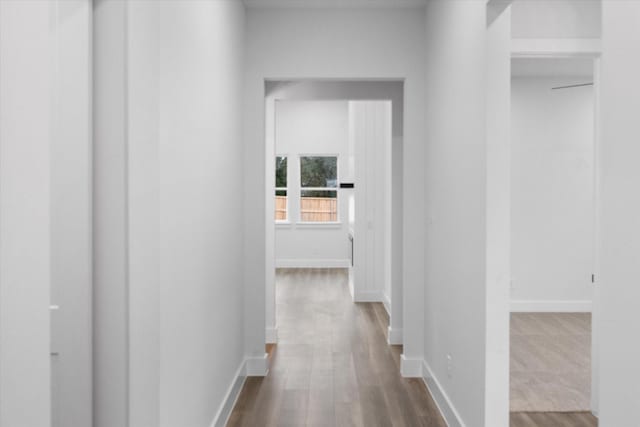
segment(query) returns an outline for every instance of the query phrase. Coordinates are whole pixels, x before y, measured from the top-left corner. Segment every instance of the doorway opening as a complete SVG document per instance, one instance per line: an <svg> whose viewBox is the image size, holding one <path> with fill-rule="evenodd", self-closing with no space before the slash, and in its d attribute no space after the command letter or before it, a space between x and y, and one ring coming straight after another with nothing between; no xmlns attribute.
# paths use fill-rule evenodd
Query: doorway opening
<svg viewBox="0 0 640 427"><path fill-rule="evenodd" d="M514 417L526 417L544 425L554 421L553 416L571 417L573 425L595 426L598 420L590 413L597 413L596 355L592 313L597 302L594 285L596 269L597 194L596 190L597 158L597 88L596 63L593 58L566 57L562 58L513 58L512 63L511 101L511 263L510 390L510 408L513 426Z"/></svg>
<svg viewBox="0 0 640 427"><path fill-rule="evenodd" d="M266 206L266 342L271 345L278 341L278 312L276 308L278 282L295 276L293 269L321 269L345 276L352 302L381 302L388 316L388 343L402 344L402 179L403 81L270 80L265 82Z"/></svg>

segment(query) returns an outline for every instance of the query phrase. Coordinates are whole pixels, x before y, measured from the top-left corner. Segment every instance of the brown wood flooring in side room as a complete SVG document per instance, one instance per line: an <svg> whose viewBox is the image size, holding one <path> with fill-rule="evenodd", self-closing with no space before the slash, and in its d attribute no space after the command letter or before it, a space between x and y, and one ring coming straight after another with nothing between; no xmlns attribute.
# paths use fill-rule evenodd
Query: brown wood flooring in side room
<svg viewBox="0 0 640 427"><path fill-rule="evenodd" d="M279 330L279 345L266 347L272 361L268 376L247 378L227 425L232 427L293 426L368 426L447 427L422 379L401 378L399 371L402 346L389 346L386 341L388 316L381 303L352 303L348 289L346 269L280 269L276 276L277 319ZM567 414L511 413L511 427L595 427L594 418L588 414Z"/></svg>
<svg viewBox="0 0 640 427"><path fill-rule="evenodd" d="M403 379L399 373L401 346L389 346L386 341L388 317L382 303L353 303L349 294L346 269L284 269L278 270L276 280L277 316L279 340L277 346L270 347L271 368L266 378L247 378L227 426L422 426L447 427L421 379Z"/></svg>
<svg viewBox="0 0 640 427"><path fill-rule="evenodd" d="M524 412L510 414L510 426L513 427L598 427L597 419L591 414L587 412L567 413L557 413L551 412L547 413L535 412L528 413Z"/></svg>

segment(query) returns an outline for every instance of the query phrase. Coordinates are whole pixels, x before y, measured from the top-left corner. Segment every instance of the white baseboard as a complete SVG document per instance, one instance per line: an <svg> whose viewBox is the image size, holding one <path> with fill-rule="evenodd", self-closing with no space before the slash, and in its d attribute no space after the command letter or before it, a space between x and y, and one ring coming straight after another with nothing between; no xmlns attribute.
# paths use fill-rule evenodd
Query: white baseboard
<svg viewBox="0 0 640 427"><path fill-rule="evenodd" d="M592 301L588 300L512 300L510 304L511 306L511 312L548 312L569 313L592 312Z"/></svg>
<svg viewBox="0 0 640 427"><path fill-rule="evenodd" d="M400 367L402 377L409 378L422 378L422 359L417 359L406 358L403 353L401 356L401 369Z"/></svg>
<svg viewBox="0 0 640 427"><path fill-rule="evenodd" d="M382 301L385 309L389 317L390 319L391 317L391 304L390 297L385 293L383 293L382 297Z"/></svg>
<svg viewBox="0 0 640 427"><path fill-rule="evenodd" d="M383 291L360 291L356 289L355 292L354 302L384 302Z"/></svg>
<svg viewBox="0 0 640 427"><path fill-rule="evenodd" d="M224 399L217 412L210 426L213 427L224 427L227 423L244 384L246 377L246 360L243 360L235 374L234 378L228 389Z"/></svg>
<svg viewBox="0 0 640 427"><path fill-rule="evenodd" d="M349 259L276 259L275 264L276 268L350 268L350 263Z"/></svg>
<svg viewBox="0 0 640 427"><path fill-rule="evenodd" d="M392 328L390 325L388 328L388 344L391 345L399 345L403 344L403 332L402 328Z"/></svg>
<svg viewBox="0 0 640 427"><path fill-rule="evenodd" d="M278 340L278 328L276 327L267 327L265 331L265 340L266 344L277 344Z"/></svg>
<svg viewBox="0 0 640 427"><path fill-rule="evenodd" d="M466 427L466 426L450 399L435 376L427 363L423 359L422 364L423 380L425 383L437 406L446 422L449 427Z"/></svg>
<svg viewBox="0 0 640 427"><path fill-rule="evenodd" d="M250 377L259 376L267 376L269 368L268 354L266 353L262 356L248 357L246 360L246 376Z"/></svg>

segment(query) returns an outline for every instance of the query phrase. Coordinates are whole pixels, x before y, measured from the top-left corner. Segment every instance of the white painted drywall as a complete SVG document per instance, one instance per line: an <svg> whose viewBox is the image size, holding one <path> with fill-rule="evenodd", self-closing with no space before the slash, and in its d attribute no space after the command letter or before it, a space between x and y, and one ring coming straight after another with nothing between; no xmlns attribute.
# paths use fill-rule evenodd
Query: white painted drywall
<svg viewBox="0 0 640 427"><path fill-rule="evenodd" d="M92 65L91 58L92 4L86 0L53 0L52 38L54 58L53 71L53 92L54 96L51 153L51 303L60 308L52 313L51 338L53 350L59 354L52 358L52 426L92 425L92 264L91 243L92 239L91 194L92 185L91 82Z"/></svg>
<svg viewBox="0 0 640 427"><path fill-rule="evenodd" d="M241 112L243 63L244 9L241 3L234 1L173 1L160 3L160 71L159 193L160 327L160 426L209 426L223 400L244 358L243 337L243 238L242 225L243 195L241 191L243 180L242 116Z"/></svg>
<svg viewBox="0 0 640 427"><path fill-rule="evenodd" d="M96 425L204 426L225 421L216 419L244 361L243 250L243 194L241 122L244 7L237 1L178 1L148 2L104 0L95 4L96 114L95 132L96 318Z"/></svg>
<svg viewBox="0 0 640 427"><path fill-rule="evenodd" d="M557 39L568 38L599 38L601 34L601 14L602 0L515 0L512 5L512 38L553 38Z"/></svg>
<svg viewBox="0 0 640 427"><path fill-rule="evenodd" d="M291 101L281 100L275 102L275 149L276 155L288 157L288 224L277 225L275 233L275 252L276 266L287 265L309 266L314 265L321 266L323 261L329 266L333 266L336 260L348 265L348 240L347 199L342 191L338 190L338 224L320 225L309 227L299 221L300 174L299 157L306 155L325 155L338 157L338 181L347 173L348 161L348 140L349 136L348 121L348 101Z"/></svg>
<svg viewBox="0 0 640 427"><path fill-rule="evenodd" d="M158 391L160 383L159 366L160 315L159 264L159 163L158 158L159 118L159 77L161 72L159 61L160 36L158 7L152 2L133 1L128 3L127 16L128 20L126 62L127 74L127 152L128 174L127 178L128 250L129 266L128 270L129 352L128 384L129 426L160 426L160 395Z"/></svg>
<svg viewBox="0 0 640 427"><path fill-rule="evenodd" d="M486 67L486 2L453 1L449 2L429 2L426 13L427 32L425 50L428 54L427 81L427 111L424 119L427 125L426 155L423 159L426 176L423 192L426 197L426 244L424 262L426 276L424 284L424 357L430 372L425 374L431 386L439 383L439 391L450 399L462 422L469 426L484 426L485 405L486 291L486 188Z"/></svg>
<svg viewBox="0 0 640 427"><path fill-rule="evenodd" d="M125 68L126 2L111 0L97 0L94 4L93 60L94 138L93 160L94 164L93 187L93 245L94 327L93 347L94 355L94 426L101 427L119 425L126 426L128 422L127 408L128 404L128 353L127 272L126 197L127 186L126 177L126 79Z"/></svg>
<svg viewBox="0 0 640 427"><path fill-rule="evenodd" d="M486 323L485 426L509 426L509 384L510 294L509 281L511 274L511 261L510 257L511 187L511 139L510 131L511 65L510 38L511 9L508 7L487 26L487 70L486 151L487 155L486 254ZM500 7L500 4L488 7Z"/></svg>
<svg viewBox="0 0 640 427"><path fill-rule="evenodd" d="M423 236L423 198L424 166L423 157L425 92L424 87L425 71L424 28L423 9L339 9L259 9L249 8L247 14L247 41L245 87L245 257L246 347L250 355L264 354L265 328L265 277L268 271L265 261L265 228L272 225L272 221L265 221L265 150L264 146L265 112L265 79L295 80L303 78L320 79L405 79L404 119L405 129L403 144L404 154L403 174L404 194L412 194L411 203L404 199L403 220L403 248L404 258L403 273L405 312L404 353L414 360L422 359L422 319Z"/></svg>
<svg viewBox="0 0 640 427"><path fill-rule="evenodd" d="M26 2L0 1L0 290L0 426L50 426L50 322L49 318L51 237L50 232L50 189L52 78L50 23L53 3L43 0Z"/></svg>
<svg viewBox="0 0 640 427"><path fill-rule="evenodd" d="M600 387L599 422L602 427L629 426L637 424L637 410L640 400L640 343L638 339L640 289L637 278L640 274L640 222L640 193L636 190L640 179L638 163L640 156L640 122L637 115L640 110L640 59L635 53L640 42L640 2L607 0L603 2L603 52L601 62L600 110L601 140L599 144L600 211L599 260L600 271L597 277L597 287L600 294L598 331L599 343Z"/></svg>
<svg viewBox="0 0 640 427"><path fill-rule="evenodd" d="M594 134L594 98L592 86L555 90L550 88L593 81L591 76L549 78L519 77L512 79L512 173L512 203L512 282L511 299L519 304L525 303L530 311L539 305L541 310L554 306L561 311L573 305L584 305L592 300L591 276L593 272Z"/></svg>
<svg viewBox="0 0 640 427"><path fill-rule="evenodd" d="M243 61L244 9L241 3L233 1L173 1L160 3L160 66L159 196L160 358L160 426L203 426L211 423L243 360L243 238L242 225L243 195L241 190L243 179L241 131L241 116Z"/></svg>

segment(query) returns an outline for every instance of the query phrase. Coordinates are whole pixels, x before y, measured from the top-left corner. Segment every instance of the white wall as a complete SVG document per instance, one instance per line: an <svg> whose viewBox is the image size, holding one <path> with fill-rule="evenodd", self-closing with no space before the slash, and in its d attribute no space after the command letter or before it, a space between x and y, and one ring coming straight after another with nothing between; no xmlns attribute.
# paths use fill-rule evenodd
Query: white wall
<svg viewBox="0 0 640 427"><path fill-rule="evenodd" d="M423 159L426 176L423 193L426 198L426 251L423 264L426 272L424 298L424 375L442 407L450 407L444 403L448 397L458 415L458 421L470 426L484 426L485 405L486 273L486 115L486 2L456 1L452 2L429 2L426 17L427 32L425 49L428 53L427 84L427 111L424 119L427 125L426 155Z"/></svg>
<svg viewBox="0 0 640 427"><path fill-rule="evenodd" d="M242 189L241 92L244 21L244 7L236 1L180 1L148 2L104 0L95 4L96 110L95 136L96 316L96 426L200 426L223 423L229 407L225 405L228 394L237 392L244 375L243 321L243 258Z"/></svg>
<svg viewBox="0 0 640 427"><path fill-rule="evenodd" d="M601 34L601 14L602 0L515 0L512 5L512 37L517 38L599 38Z"/></svg>
<svg viewBox="0 0 640 427"><path fill-rule="evenodd" d="M601 140L599 144L600 212L599 249L599 271L597 275L597 287L600 297L598 312L600 320L598 324L600 377L600 393L599 424L603 427L628 426L636 424L640 392L640 341L635 339L640 321L638 277L640 273L640 263L638 257L640 250L640 194L637 190L640 174L638 159L640 155L640 122L637 115L640 110L640 58L633 54L640 43L640 2L607 0L603 2L603 52L601 61L600 100Z"/></svg>
<svg viewBox="0 0 640 427"><path fill-rule="evenodd" d="M90 425L92 420L92 295L91 242L92 238L91 195L92 182L91 141L91 47L92 3L86 0L64 0L52 2L54 11L52 39L54 46L54 95L51 164L51 303L60 307L52 315L51 335L52 350L59 354L52 359L52 420L54 426Z"/></svg>
<svg viewBox="0 0 640 427"><path fill-rule="evenodd" d="M49 319L51 238L50 217L50 189L52 78L50 27L52 3L44 0L24 2L0 1L0 290L0 426L50 426L50 323Z"/></svg>
<svg viewBox="0 0 640 427"><path fill-rule="evenodd" d="M162 426L204 426L211 422L243 360L243 242L242 223L243 195L241 190L243 180L241 128L244 15L243 6L237 2L172 1L160 3L160 141L159 145L160 197L160 310L161 314L160 357L160 421Z"/></svg>
<svg viewBox="0 0 640 427"><path fill-rule="evenodd" d="M555 90L550 88L566 85L593 81L592 76L551 78L515 77L512 82L512 296L515 310L544 311L589 310L592 298L591 276L593 272L594 134L594 99L592 86Z"/></svg>
<svg viewBox="0 0 640 427"><path fill-rule="evenodd" d="M152 3L135 1L128 4L127 51L126 59L127 73L127 128L128 195L127 199L128 229L127 239L129 264L128 269L129 352L128 370L129 426L160 426L160 395L158 391L160 384L159 351L160 329L159 252L159 157L158 153L159 125L159 53L160 41L158 24L160 12Z"/></svg>
<svg viewBox="0 0 640 427"><path fill-rule="evenodd" d="M348 264L348 234L347 199L343 190L338 192L338 224L316 225L299 224L299 207L300 179L299 156L306 155L325 155L338 156L338 181L343 180L347 173L348 162L349 114L347 101L291 101L281 100L275 102L275 153L288 157L288 199L289 203L288 220L289 224L276 224L275 247L276 266L338 266L340 262L345 268Z"/></svg>
<svg viewBox="0 0 640 427"><path fill-rule="evenodd" d="M485 426L507 426L509 422L509 384L510 292L509 283L511 275L510 243L511 213L510 201L511 187L510 173L511 169L510 153L511 147L510 99L511 95L511 39L510 35L511 9L502 2L496 2L488 5L488 12L500 13L492 20L488 20L487 31L487 46L486 149L487 156L486 191L486 319Z"/></svg>
<svg viewBox="0 0 640 427"><path fill-rule="evenodd" d="M422 340L423 212L422 188L423 176L422 148L424 133L424 22L422 9L365 9L361 10L343 9L270 9L248 8L247 57L245 80L245 232L246 262L245 295L247 317L246 326L246 346L251 355L264 354L265 328L265 277L268 271L265 265L265 192L264 117L265 79L356 79L360 78L397 79L405 78L404 139L404 176L405 194L415 195L408 210L405 199L403 241L405 258L403 269L405 310L404 351L411 359L422 360Z"/></svg>
<svg viewBox="0 0 640 427"><path fill-rule="evenodd" d="M125 13L126 1L100 0L94 3L93 64L94 134L93 229L94 247L93 256L94 278L94 337L93 341L94 359L94 423L97 427L117 425L127 426L128 394L127 302L126 205L126 141L125 56L124 52L126 29Z"/></svg>

